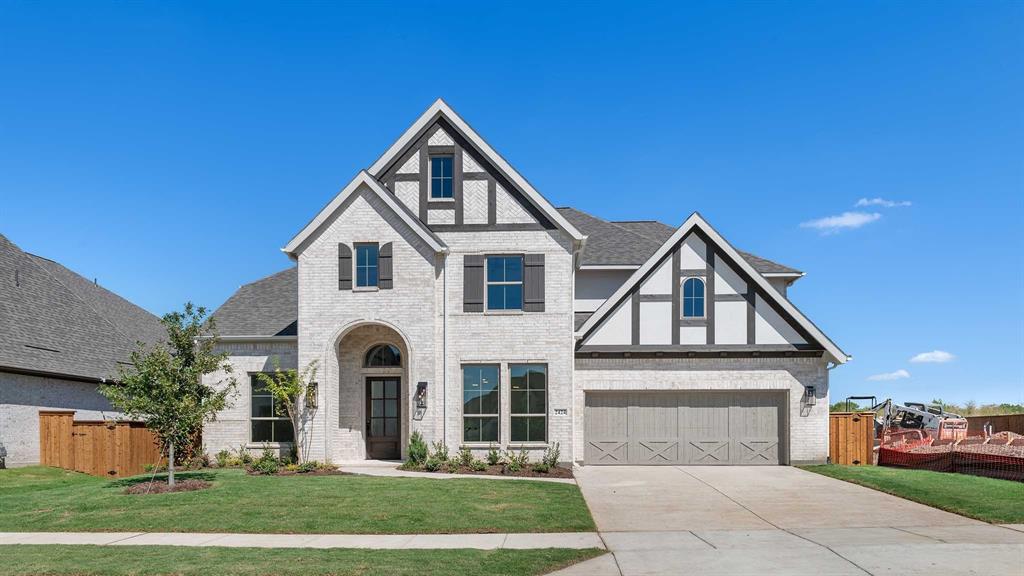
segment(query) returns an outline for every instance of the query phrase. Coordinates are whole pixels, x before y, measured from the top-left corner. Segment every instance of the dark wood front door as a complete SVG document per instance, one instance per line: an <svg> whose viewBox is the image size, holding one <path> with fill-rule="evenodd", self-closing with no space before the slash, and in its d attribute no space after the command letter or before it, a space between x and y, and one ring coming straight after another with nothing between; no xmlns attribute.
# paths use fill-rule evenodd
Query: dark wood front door
<svg viewBox="0 0 1024 576"><path fill-rule="evenodd" d="M399 459L401 455L401 413L401 394L400 379L396 377L368 377L366 381L366 422L367 456L372 459Z"/></svg>

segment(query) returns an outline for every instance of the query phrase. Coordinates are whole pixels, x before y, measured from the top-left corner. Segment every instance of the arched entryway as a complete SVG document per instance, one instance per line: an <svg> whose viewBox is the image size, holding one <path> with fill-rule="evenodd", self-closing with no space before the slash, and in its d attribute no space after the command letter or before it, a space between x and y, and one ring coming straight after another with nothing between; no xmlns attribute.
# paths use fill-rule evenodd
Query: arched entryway
<svg viewBox="0 0 1024 576"><path fill-rule="evenodd" d="M373 459L402 459L409 426L409 349L401 335L392 327L377 323L367 323L352 328L343 335L337 347L339 366L339 426L348 431L351 441L344 449L354 457Z"/></svg>

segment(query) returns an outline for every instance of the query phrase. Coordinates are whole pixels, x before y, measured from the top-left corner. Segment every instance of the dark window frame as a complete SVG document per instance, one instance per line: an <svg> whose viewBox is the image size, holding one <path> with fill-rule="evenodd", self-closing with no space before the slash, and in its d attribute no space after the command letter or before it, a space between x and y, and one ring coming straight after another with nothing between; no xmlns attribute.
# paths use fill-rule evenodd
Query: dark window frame
<svg viewBox="0 0 1024 576"><path fill-rule="evenodd" d="M376 242L358 242L354 244L354 271L353 286L356 288L379 288L380 244ZM372 265L368 263L364 264L360 264L361 254L371 247L374 252L374 260ZM370 274L372 270L372 283L370 283ZM365 280L362 280L364 276L361 271L365 271Z"/></svg>
<svg viewBox="0 0 1024 576"><path fill-rule="evenodd" d="M509 363L510 396L509 409L510 423L510 435L509 440L511 444L546 444L548 439L549 383L548 363ZM525 368L526 388L515 389L515 377L513 373L516 368ZM532 438L530 423L540 418L543 422L543 438ZM527 420L526 429L526 438L515 438L516 429L515 422L518 418ZM533 388L534 381L531 377L531 371L539 368L543 377L543 387ZM533 400L536 395L542 395L543 411L533 411ZM516 411L516 394L525 396L525 411Z"/></svg>
<svg viewBox="0 0 1024 576"><path fill-rule="evenodd" d="M687 277L682 280L680 287L680 292L681 302L680 313L682 318L694 318L698 319L707 317L707 295L706 282L703 278L697 277ZM686 295L686 286L692 282L700 286L700 294ZM701 314L696 314L695 308L699 302ZM688 313L688 303L692 303L690 307Z"/></svg>
<svg viewBox="0 0 1024 576"><path fill-rule="evenodd" d="M434 200L445 201L454 200L454 154L438 154L429 156L428 161L429 170L430 200ZM435 160L441 160L441 174L435 174ZM448 167L448 173L445 174L444 167ZM444 188L447 183L447 190ZM435 182L439 188L435 187ZM443 162L447 159L447 163Z"/></svg>
<svg viewBox="0 0 1024 576"><path fill-rule="evenodd" d="M250 372L250 414L249 439L251 444L293 444L295 432L291 419L285 414L279 416L277 402L269 392L257 393L257 389L264 388L257 375L262 372ZM270 416L254 416L254 404L253 399L257 397L262 398L270 398ZM270 439L256 439L255 434L255 422L270 422ZM278 438L277 434L279 426L285 426L291 431L290 438L283 440ZM274 373L262 373L272 377Z"/></svg>
<svg viewBox="0 0 1024 576"><path fill-rule="evenodd" d="M469 363L461 365L462 381L462 417L463 425L462 442L466 444L491 444L500 445L501 438L501 365L493 363ZM494 412L482 412L483 394L479 394L474 400L480 401L479 412L468 412L467 407L466 369L493 369L496 381L492 390L497 393ZM484 419L493 420L495 428L494 438L485 438L483 432L483 423ZM467 438L467 420L476 420L476 430L478 434L476 438Z"/></svg>
<svg viewBox="0 0 1024 576"><path fill-rule="evenodd" d="M523 311L525 295L525 254L489 254L484 257L484 312L492 312ZM519 280L507 280L508 271L506 266L502 265L502 280L491 280L491 259L500 259L504 260L517 259L519 263ZM491 286L498 287L503 287L502 294L502 307L492 307ZM509 307L506 303L509 295L508 288L514 288L518 286L518 306Z"/></svg>
<svg viewBox="0 0 1024 576"><path fill-rule="evenodd" d="M363 368L398 368L402 367L402 358L401 349L393 344L387 343L379 343L368 348L364 356ZM391 349L393 357L397 359L397 363L389 364L379 363L375 363L374 356L386 348ZM379 360L383 363L384 359L382 355Z"/></svg>

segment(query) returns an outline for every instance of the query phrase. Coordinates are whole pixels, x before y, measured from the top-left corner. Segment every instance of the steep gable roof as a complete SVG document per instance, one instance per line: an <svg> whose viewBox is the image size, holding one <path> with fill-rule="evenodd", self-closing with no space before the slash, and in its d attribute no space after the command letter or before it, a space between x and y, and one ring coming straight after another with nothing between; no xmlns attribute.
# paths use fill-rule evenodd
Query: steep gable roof
<svg viewBox="0 0 1024 576"><path fill-rule="evenodd" d="M600 323L623 299L626 295L636 288L640 283L687 234L694 230L700 230L708 240L739 266L743 273L747 275L773 303L783 310L819 344L823 347L836 363L843 364L850 358L798 309L787 299L780 294L752 265L695 211L607 300L578 329L576 333L577 337L583 337Z"/></svg>
<svg viewBox="0 0 1024 576"><path fill-rule="evenodd" d="M340 209L346 200L364 186L374 193L393 211L429 246L436 252L447 252L448 248L442 240L390 193L375 179L363 169L281 250L293 258L296 258L306 242L315 233Z"/></svg>
<svg viewBox="0 0 1024 576"><path fill-rule="evenodd" d="M474 130L445 102L439 98L372 164L368 171L374 178L380 178L388 166L414 141L441 117L457 130L467 140L496 168L523 193L529 202L556 225L576 241L581 243L585 241L585 236L568 220Z"/></svg>
<svg viewBox="0 0 1024 576"><path fill-rule="evenodd" d="M676 229L659 221L607 221L577 209L569 207L561 207L557 209L588 236L586 249L581 258L581 266L598 266L621 265L639 266L666 240L674 233ZM736 250L761 274L780 274L798 277L804 275L800 271L743 251Z"/></svg>
<svg viewBox="0 0 1024 576"><path fill-rule="evenodd" d="M297 267L293 267L287 269L251 283L242 286L223 304L213 313L218 333L222 337L240 337L297 336L298 300Z"/></svg>
<svg viewBox="0 0 1024 576"><path fill-rule="evenodd" d="M0 234L0 369L59 375L90 380L110 379L116 376L118 363L127 362L138 341L151 345L163 339L164 332L158 318L150 313L51 260L26 253Z"/></svg>

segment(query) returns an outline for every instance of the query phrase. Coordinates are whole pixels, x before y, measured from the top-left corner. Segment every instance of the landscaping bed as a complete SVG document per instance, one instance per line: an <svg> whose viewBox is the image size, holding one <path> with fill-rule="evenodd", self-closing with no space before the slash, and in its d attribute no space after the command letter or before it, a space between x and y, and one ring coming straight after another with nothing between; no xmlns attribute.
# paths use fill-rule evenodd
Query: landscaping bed
<svg viewBox="0 0 1024 576"><path fill-rule="evenodd" d="M158 494L193 491L205 489L211 487L211 483L203 480L195 479L187 479L175 483L172 487L166 480L142 482L131 485L122 492L125 494L131 495L152 494Z"/></svg>
<svg viewBox="0 0 1024 576"><path fill-rule="evenodd" d="M469 447L463 447L453 455L444 443L436 442L429 447L417 431L410 436L407 461L400 468L404 470L437 473L529 477L574 478L571 468L559 466L560 447L557 442L547 447L539 459L531 460L529 452L524 448L503 451L493 446L488 449L484 458L476 458Z"/></svg>
<svg viewBox="0 0 1024 576"><path fill-rule="evenodd" d="M854 483L947 511L992 523L1024 523L1024 500L1021 482L945 472L873 466L816 465L800 467L805 470Z"/></svg>
<svg viewBox="0 0 1024 576"><path fill-rule="evenodd" d="M173 575L190 576L206 575L229 576L272 574L286 576L323 575L350 576L432 576L445 574L478 575L531 575L544 574L605 553L598 549L476 550L367 550L345 549L276 549L158 546L133 546L9 545L0 547L3 574L22 575L37 574L135 576Z"/></svg>
<svg viewBox="0 0 1024 576"><path fill-rule="evenodd" d="M522 468L512 473L504 464L489 465L482 469L477 469L459 464L447 463L442 470L428 470L422 466L403 465L402 469L407 470L441 474L459 474L489 476L504 476L534 478L555 478L572 479L574 476L571 468L557 466L553 468L548 468L542 472L530 467Z"/></svg>
<svg viewBox="0 0 1024 576"><path fill-rule="evenodd" d="M124 495L125 488L154 479L151 475L113 480L52 468L32 467L0 471L0 531L190 532L403 534L424 533L576 532L595 530L594 522L576 484L532 481L499 482L470 478L452 478L442 482L431 478L394 478L332 474L250 475L240 468L214 468L175 474L179 481L200 480L213 484L207 489L170 494ZM154 480L165 481L165 476L158 475Z"/></svg>

